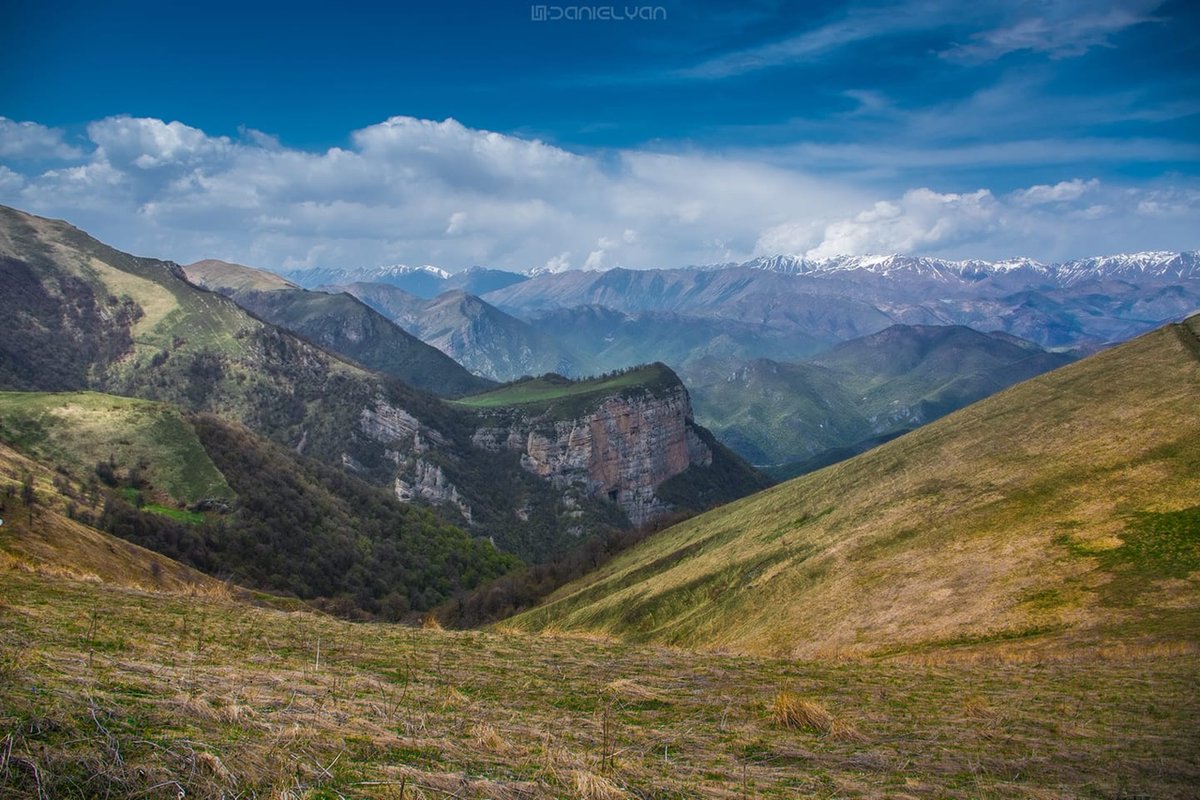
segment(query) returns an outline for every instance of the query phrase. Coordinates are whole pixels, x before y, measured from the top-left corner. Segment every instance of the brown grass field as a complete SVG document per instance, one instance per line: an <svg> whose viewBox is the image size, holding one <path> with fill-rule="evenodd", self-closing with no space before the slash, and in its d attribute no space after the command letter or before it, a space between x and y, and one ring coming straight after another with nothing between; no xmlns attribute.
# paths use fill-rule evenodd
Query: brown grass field
<svg viewBox="0 0 1200 800"><path fill-rule="evenodd" d="M1194 651L1124 650L1079 659L1008 657L1002 651L968 660L787 660L698 653L576 636L533 635L511 631L457 632L344 622L306 612L283 612L198 593L156 592L73 578L11 556L0 578L0 797L542 798L839 797L943 798L1194 798L1200 785L1200 661Z"/></svg>

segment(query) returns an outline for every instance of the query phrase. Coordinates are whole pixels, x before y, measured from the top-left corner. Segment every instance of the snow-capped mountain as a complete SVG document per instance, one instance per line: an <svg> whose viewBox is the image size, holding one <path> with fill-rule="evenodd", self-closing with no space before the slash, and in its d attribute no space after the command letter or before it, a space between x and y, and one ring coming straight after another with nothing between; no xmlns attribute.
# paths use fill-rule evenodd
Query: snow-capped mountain
<svg viewBox="0 0 1200 800"><path fill-rule="evenodd" d="M1183 280L1200 279L1200 251L1152 251L1086 258L1053 264L1047 264L1025 257L994 261L974 259L954 260L893 254L885 255L841 256L819 259L811 259L794 255L776 255L759 257L735 266L793 275L817 275L825 273L862 271L887 276L957 277L975 280L985 276L1010 274L1019 272L1046 276L1063 286L1091 279L1108 279L1141 280L1152 279ZM704 269L725 268L732 265L713 265Z"/></svg>
<svg viewBox="0 0 1200 800"><path fill-rule="evenodd" d="M1200 251L1173 252L1169 251L1151 251L1145 252L1088 258L1057 265L1058 278L1065 286L1095 277L1122 279L1135 282L1149 278L1168 281L1200 279Z"/></svg>
<svg viewBox="0 0 1200 800"><path fill-rule="evenodd" d="M430 264L413 266L401 264L395 264L377 268L376 271L379 276L390 276L409 275L417 273L426 273L444 280L449 278L452 273Z"/></svg>

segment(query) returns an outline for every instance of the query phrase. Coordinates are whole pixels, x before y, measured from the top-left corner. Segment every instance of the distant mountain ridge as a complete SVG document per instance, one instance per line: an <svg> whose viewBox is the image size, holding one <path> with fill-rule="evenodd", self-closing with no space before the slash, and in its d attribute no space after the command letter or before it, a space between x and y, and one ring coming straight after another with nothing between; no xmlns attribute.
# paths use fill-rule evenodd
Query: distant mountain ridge
<svg viewBox="0 0 1200 800"><path fill-rule="evenodd" d="M460 289L450 289L428 300L388 283L353 283L345 285L320 287L328 291L344 292L355 297L422 341L436 348L478 375L501 381L553 372L575 378L588 373L577 357L551 336Z"/></svg>
<svg viewBox="0 0 1200 800"><path fill-rule="evenodd" d="M346 268L311 268L293 271L281 271L280 275L302 287L312 289L323 286L369 283L385 284L402 289L420 298L431 299L447 291L456 289L475 295L497 290L527 279L526 275L476 266L453 274L433 265L412 266L398 264L378 267Z"/></svg>
<svg viewBox="0 0 1200 800"><path fill-rule="evenodd" d="M401 379L413 387L439 395L458 395L481 391L490 387L491 383L471 374L448 356L404 330L349 294L305 290L266 271L221 261L206 260L183 267L187 280L199 286L229 297L256 316L375 371Z"/></svg>
<svg viewBox="0 0 1200 800"><path fill-rule="evenodd" d="M529 319L555 309L601 306L629 314L654 311L756 324L784 333L808 336L827 346L882 330L892 325L964 325L984 332L1002 331L1050 348L1096 347L1126 340L1166 322L1178 321L1200 309L1200 253L1188 251L1107 256L1049 265L1029 259L951 261L924 257L874 256L812 260L791 256L772 256L738 264L649 271L614 269L604 272L562 272L530 278L484 295L483 299L509 313ZM780 357L765 353L747 353L753 357Z"/></svg>
<svg viewBox="0 0 1200 800"><path fill-rule="evenodd" d="M924 275L953 275L973 279L989 274L1007 274L1014 273L1039 274L1065 285L1089 279L1122 278L1161 278L1171 280L1187 280L1200 279L1200 251L1152 251L1091 257L1049 264L1025 257L991 261L977 259L957 260L908 256L897 254L853 256L846 255L815 259L792 255L763 256L737 264L719 264L703 266L699 269L719 269L739 267L791 274L814 274L859 270L883 275L909 273Z"/></svg>
<svg viewBox="0 0 1200 800"><path fill-rule="evenodd" d="M1171 280L1200 280L1200 250L1184 251L1150 251L1092 256L1059 262L1043 262L1033 258L1020 256L997 260L975 259L949 259L898 254L841 255L819 258L790 254L763 255L743 262L722 262L700 265L631 270L653 272L677 269L707 271L743 268L794 275L811 275L836 272L859 271L888 275L902 274L941 275L975 278L985 275L1019 273L1045 276L1066 285L1089 279L1161 278ZM378 282L405 288L409 284L437 286L435 293L412 292L427 299L449 289L458 288L473 294L482 294L524 281L566 274L600 274L631 269L619 266L603 270L551 270L536 268L520 272L474 266L460 272L452 272L437 266L393 264L376 267L342 268L310 268L278 271L280 276L307 288L325 284L343 284L357 282Z"/></svg>
<svg viewBox="0 0 1200 800"><path fill-rule="evenodd" d="M984 334L962 326L894 326L868 336L848 341L798 364L771 360L704 357L691 361L679 372L692 393L697 419L743 458L761 465L797 464L781 473L791 476L831 462L825 454L851 455L878 441L906 432L1009 386L1072 362L1070 354L1048 352L1033 343L1002 333Z"/></svg>

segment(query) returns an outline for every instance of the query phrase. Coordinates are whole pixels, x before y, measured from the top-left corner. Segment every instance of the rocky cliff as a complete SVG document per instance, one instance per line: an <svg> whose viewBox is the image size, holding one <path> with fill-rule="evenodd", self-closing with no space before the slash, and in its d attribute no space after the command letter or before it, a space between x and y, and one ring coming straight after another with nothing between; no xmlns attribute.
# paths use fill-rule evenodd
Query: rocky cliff
<svg viewBox="0 0 1200 800"><path fill-rule="evenodd" d="M560 407L536 405L494 409L484 414L487 424L475 431L473 443L490 451L510 450L519 453L524 469L550 481L558 488L581 488L588 496L617 502L634 525L643 524L674 508L656 492L662 484L695 466L712 467L715 452L697 431L687 391L672 373L669 381L622 389L610 395L595 398L583 411L564 418Z"/></svg>

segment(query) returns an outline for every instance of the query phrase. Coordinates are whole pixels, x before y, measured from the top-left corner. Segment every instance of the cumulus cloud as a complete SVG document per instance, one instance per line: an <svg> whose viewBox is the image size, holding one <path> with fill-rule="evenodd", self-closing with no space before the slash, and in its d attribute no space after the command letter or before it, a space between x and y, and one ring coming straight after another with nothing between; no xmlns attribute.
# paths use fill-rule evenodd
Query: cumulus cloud
<svg viewBox="0 0 1200 800"><path fill-rule="evenodd" d="M86 130L94 149L75 164L38 173L17 171L0 188L2 200L33 211L65 216L119 246L181 260L215 256L268 267L371 264L393 262L437 263L454 270L477 263L506 268L627 265L636 267L704 263L724 257L728 247L748 256L762 224L862 201L858 194L790 170L706 154L681 155L630 151L591 156L574 153L540 141L467 128L455 120L431 121L399 116L351 133L350 147L314 152L287 148L255 131L236 138L213 136L180 122L115 116L91 123ZM721 249L714 246L713 231L723 230ZM587 254L575 263L569 253Z"/></svg>
<svg viewBox="0 0 1200 800"><path fill-rule="evenodd" d="M0 158L16 160L69 160L81 157L82 151L77 147L67 144L62 130L44 126L34 122L19 122L0 116Z"/></svg>
<svg viewBox="0 0 1200 800"><path fill-rule="evenodd" d="M855 214L823 224L794 222L766 229L755 247L758 254L792 253L818 259L844 254L900 253L995 259L1027 254L1050 261L1089 254L1145 249L1194 249L1196 238L1177 223L1200 217L1200 190L1180 186L1129 188L1103 185L1098 179L1074 179L1049 185L1036 185L997 196L985 187L969 193L940 193L928 188L911 189L898 198L877 201Z"/></svg>
<svg viewBox="0 0 1200 800"><path fill-rule="evenodd" d="M880 201L851 218L836 221L826 226L820 243L808 250L807 255L817 258L846 254L887 253L917 253L943 250L973 241L984 239L1003 221L1002 208L990 191L984 188L971 193L938 193L926 187L907 191L898 201Z"/></svg>
<svg viewBox="0 0 1200 800"><path fill-rule="evenodd" d="M476 264L508 269L682 266L744 259L756 254L784 252L822 254L897 251L917 254L995 257L1026 253L1042 258L1089 253L1106 237L1119 243L1113 248L1195 247L1196 194L1185 181L1170 187L1120 188L1080 176L997 195L985 187L959 193L917 187L896 196L877 193L833 175L813 176L796 167L766 163L752 154L628 151L581 155L540 141L469 128L457 122L396 117L351 133L348 146L315 151L288 148L266 134L247 130L235 137L214 136L180 122L115 116L87 126L90 149L71 149L65 163L30 162L11 155L0 159L0 202L67 219L120 248L185 262L211 256L274 269L429 262L453 270ZM13 141L4 138L0 128L0 152L27 152L28 128L18 128Z"/></svg>

